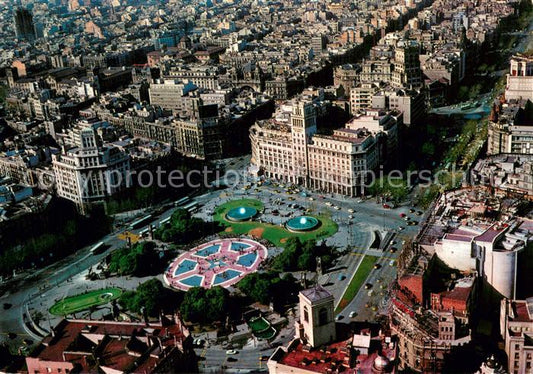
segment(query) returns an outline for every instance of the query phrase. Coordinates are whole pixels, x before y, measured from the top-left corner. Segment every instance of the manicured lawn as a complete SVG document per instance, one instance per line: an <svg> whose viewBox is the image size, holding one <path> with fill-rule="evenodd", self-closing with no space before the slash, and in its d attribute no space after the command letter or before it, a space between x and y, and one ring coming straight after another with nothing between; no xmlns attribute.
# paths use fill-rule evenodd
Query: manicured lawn
<svg viewBox="0 0 533 374"><path fill-rule="evenodd" d="M122 290L117 288L106 288L106 289L91 291L87 293L68 297L54 304L50 309L50 313L56 315L66 315L89 309L90 307L105 304L117 298L122 294Z"/></svg>
<svg viewBox="0 0 533 374"><path fill-rule="evenodd" d="M372 270L374 265L378 258L379 257L366 255L362 260L356 272L346 290L335 312L338 313L344 309L352 300L354 298Z"/></svg>
<svg viewBox="0 0 533 374"><path fill-rule="evenodd" d="M251 199L241 199L239 200L233 200L219 206L215 211L214 219L227 228L226 231L238 235L247 234L252 236L264 238L277 246L282 246L286 239L293 237L298 237L303 241L311 239L316 239L325 238L330 236L337 232L338 228L337 224L328 217L324 215L310 215L320 220L321 224L316 230L300 233L294 233L287 230L283 227L271 224L254 221L236 222L231 222L226 220L225 216L228 211L234 208L242 206L247 206L256 208L260 212L264 206L259 200Z"/></svg>

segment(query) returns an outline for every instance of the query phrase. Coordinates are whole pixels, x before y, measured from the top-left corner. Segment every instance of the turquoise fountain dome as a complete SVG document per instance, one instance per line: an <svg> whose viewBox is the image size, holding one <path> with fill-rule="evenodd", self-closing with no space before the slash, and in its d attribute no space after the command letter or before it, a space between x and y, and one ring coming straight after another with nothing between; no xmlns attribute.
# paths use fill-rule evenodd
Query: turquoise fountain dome
<svg viewBox="0 0 533 374"><path fill-rule="evenodd" d="M318 227L320 222L317 218L309 216L299 216L294 218L293 218L286 222L286 228L291 231L297 232L310 231Z"/></svg>
<svg viewBox="0 0 533 374"><path fill-rule="evenodd" d="M226 215L226 218L231 221L237 222L249 220L256 216L258 212L256 208L243 206L241 207L234 208L228 211Z"/></svg>

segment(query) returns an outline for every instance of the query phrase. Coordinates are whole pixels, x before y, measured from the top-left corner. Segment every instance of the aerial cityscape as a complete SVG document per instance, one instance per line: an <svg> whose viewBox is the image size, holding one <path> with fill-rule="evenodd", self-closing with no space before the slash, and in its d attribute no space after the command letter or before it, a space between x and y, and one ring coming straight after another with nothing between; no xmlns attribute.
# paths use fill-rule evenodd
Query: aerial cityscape
<svg viewBox="0 0 533 374"><path fill-rule="evenodd" d="M301 374L442 373L533 374L533 0L0 0L0 373L55 374L98 373L246 373Z"/></svg>

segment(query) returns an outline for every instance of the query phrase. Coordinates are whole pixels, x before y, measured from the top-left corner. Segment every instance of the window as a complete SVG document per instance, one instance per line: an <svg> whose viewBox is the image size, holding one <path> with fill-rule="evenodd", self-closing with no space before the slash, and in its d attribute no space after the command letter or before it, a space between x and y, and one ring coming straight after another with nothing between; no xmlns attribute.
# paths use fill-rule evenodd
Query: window
<svg viewBox="0 0 533 374"><path fill-rule="evenodd" d="M326 308L321 308L319 312L319 325L324 325L328 323L328 312Z"/></svg>
<svg viewBox="0 0 533 374"><path fill-rule="evenodd" d="M305 322L309 322L309 318L308 309L305 305L304 308L304 320Z"/></svg>

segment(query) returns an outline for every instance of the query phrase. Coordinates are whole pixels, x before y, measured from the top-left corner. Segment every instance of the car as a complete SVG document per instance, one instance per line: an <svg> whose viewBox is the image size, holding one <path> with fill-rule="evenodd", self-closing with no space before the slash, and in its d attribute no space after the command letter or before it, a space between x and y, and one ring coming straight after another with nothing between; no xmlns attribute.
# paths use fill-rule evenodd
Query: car
<svg viewBox="0 0 533 374"><path fill-rule="evenodd" d="M266 355L264 355L260 357L260 361L268 361L270 357L271 356Z"/></svg>
<svg viewBox="0 0 533 374"><path fill-rule="evenodd" d="M349 219L353 219L354 218L353 215L349 215L348 217Z"/></svg>
<svg viewBox="0 0 533 374"><path fill-rule="evenodd" d="M338 206L334 206L335 211L336 210L340 210L341 208Z"/></svg>
<svg viewBox="0 0 533 374"><path fill-rule="evenodd" d="M203 347L205 343L206 342L202 339L198 338L193 340L193 345L199 347Z"/></svg>
<svg viewBox="0 0 533 374"><path fill-rule="evenodd" d="M239 352L237 350L231 349L226 351L226 355L235 355Z"/></svg>
<svg viewBox="0 0 533 374"><path fill-rule="evenodd" d="M418 211L415 213L419 216L420 216L424 213L422 211Z"/></svg>
<svg viewBox="0 0 533 374"><path fill-rule="evenodd" d="M418 225L417 224L417 222L415 221L410 221L406 223L410 226Z"/></svg>
<svg viewBox="0 0 533 374"><path fill-rule="evenodd" d="M350 318L354 318L357 314L357 312L353 311L351 311L349 315Z"/></svg>
<svg viewBox="0 0 533 374"><path fill-rule="evenodd" d="M354 213L354 209L350 209L352 208L348 209L349 214L350 213Z"/></svg>
<svg viewBox="0 0 533 374"><path fill-rule="evenodd" d="M409 218L411 217L407 216L403 218L405 221L409 221L411 219Z"/></svg>
<svg viewBox="0 0 533 374"><path fill-rule="evenodd" d="M4 303L3 305L3 309L6 310L11 308L12 306L12 304L8 303Z"/></svg>
<svg viewBox="0 0 533 374"><path fill-rule="evenodd" d="M407 215L405 213L401 213L398 215L402 218L405 218Z"/></svg>
<svg viewBox="0 0 533 374"><path fill-rule="evenodd" d="M17 334L12 332L8 332L7 337L8 335L8 338L12 340L16 338L17 336Z"/></svg>
<svg viewBox="0 0 533 374"><path fill-rule="evenodd" d="M368 283L365 284L365 289L371 289L372 288L372 284Z"/></svg>
<svg viewBox="0 0 533 374"><path fill-rule="evenodd" d="M314 201L314 198L313 197L309 197L308 200L313 201Z"/></svg>
<svg viewBox="0 0 533 374"><path fill-rule="evenodd" d="M227 360L229 362L234 362L238 361L238 359L233 357L228 357Z"/></svg>
<svg viewBox="0 0 533 374"><path fill-rule="evenodd" d="M381 267L381 265L377 263L373 265L374 269L380 269Z"/></svg>
<svg viewBox="0 0 533 374"><path fill-rule="evenodd" d="M395 264L395 260L390 260L389 265L389 266L393 267Z"/></svg>
<svg viewBox="0 0 533 374"><path fill-rule="evenodd" d="M391 209L391 206L387 204L384 204L382 205L384 209Z"/></svg>
<svg viewBox="0 0 533 374"><path fill-rule="evenodd" d="M333 204L332 203L328 201L329 202L327 202L324 204L331 207Z"/></svg>
<svg viewBox="0 0 533 374"><path fill-rule="evenodd" d="M398 229L400 231L404 230L404 227L403 226L399 226Z"/></svg>
<svg viewBox="0 0 533 374"><path fill-rule="evenodd" d="M398 250L397 249L396 247L390 247L389 251L391 252L389 253L394 253Z"/></svg>
<svg viewBox="0 0 533 374"><path fill-rule="evenodd" d="M339 321L345 318L344 317L343 315L337 315L335 319L337 321Z"/></svg>

